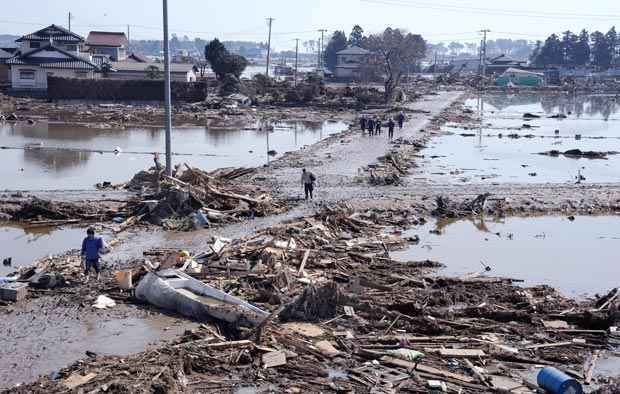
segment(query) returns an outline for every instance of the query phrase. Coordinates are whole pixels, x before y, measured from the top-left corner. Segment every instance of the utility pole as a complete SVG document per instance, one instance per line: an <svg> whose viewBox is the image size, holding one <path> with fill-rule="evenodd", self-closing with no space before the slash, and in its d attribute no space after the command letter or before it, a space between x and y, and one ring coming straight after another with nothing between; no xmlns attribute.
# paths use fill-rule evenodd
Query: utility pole
<svg viewBox="0 0 620 394"><path fill-rule="evenodd" d="M480 31L483 33L483 37L482 58L482 81L484 87L484 79L486 76L486 61L487 55L486 48L487 34L491 31L488 29L484 29Z"/></svg>
<svg viewBox="0 0 620 394"><path fill-rule="evenodd" d="M294 84L295 88L297 86L298 68L298 61L299 43L300 39L298 38L294 40L296 41L295 57L295 63L294 80Z"/></svg>
<svg viewBox="0 0 620 394"><path fill-rule="evenodd" d="M320 36L319 39L317 41L318 45L317 46L318 50L317 66L317 73L320 69L321 65L321 51L320 40Z"/></svg>
<svg viewBox="0 0 620 394"><path fill-rule="evenodd" d="M168 0L163 0L163 30L164 38L163 36L164 56L164 87L165 109L165 139L166 161L166 175L172 176L172 162L171 139L172 124L171 113L171 100L170 77L170 65L168 32Z"/></svg>
<svg viewBox="0 0 620 394"><path fill-rule="evenodd" d="M269 77L270 55L271 38L272 32L272 23L274 19L274 18L269 17L271 18L267 18L267 19L269 26L268 46L267 51L267 57L266 72L266 76Z"/></svg>
<svg viewBox="0 0 620 394"><path fill-rule="evenodd" d="M323 57L324 45L324 33L327 32L327 29L320 29L318 30L321 34L321 38L319 43L320 47L319 54L319 64L321 68L321 71L323 71L323 65L324 61Z"/></svg>
<svg viewBox="0 0 620 394"><path fill-rule="evenodd" d="M127 50L129 50L130 44L130 26L128 23L127 28L127 42L128 40Z"/></svg>
<svg viewBox="0 0 620 394"><path fill-rule="evenodd" d="M68 30L71 31L71 26L72 14L70 11L68 14Z"/></svg>

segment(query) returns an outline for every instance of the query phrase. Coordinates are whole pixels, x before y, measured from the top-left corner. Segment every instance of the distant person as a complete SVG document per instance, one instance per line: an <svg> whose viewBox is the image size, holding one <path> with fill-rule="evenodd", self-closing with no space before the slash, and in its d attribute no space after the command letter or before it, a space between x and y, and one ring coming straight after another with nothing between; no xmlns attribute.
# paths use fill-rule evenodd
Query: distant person
<svg viewBox="0 0 620 394"><path fill-rule="evenodd" d="M394 122L393 118L390 118L388 124L388 137L391 141L393 139L395 126L395 122Z"/></svg>
<svg viewBox="0 0 620 394"><path fill-rule="evenodd" d="M308 199L312 200L313 198L314 183L316 182L316 177L310 172L303 168L302 173L301 180L302 186L304 189L305 195L305 199L308 200Z"/></svg>
<svg viewBox="0 0 620 394"><path fill-rule="evenodd" d="M367 126L369 133L369 134L371 137L374 133L375 126L375 122L371 117L367 122Z"/></svg>
<svg viewBox="0 0 620 394"><path fill-rule="evenodd" d="M91 269L95 269L97 280L100 280L101 265L100 264L100 255L106 252L107 247L103 238L95 236L95 228L90 227L87 231L87 236L82 243L81 254L87 281L89 277Z"/></svg>
<svg viewBox="0 0 620 394"><path fill-rule="evenodd" d="M360 119L360 126L362 133L365 133L366 129L367 121L366 117L362 116Z"/></svg>
<svg viewBox="0 0 620 394"><path fill-rule="evenodd" d="M376 135L380 135L382 131L382 124L381 119L377 118L375 122L375 133Z"/></svg>
<svg viewBox="0 0 620 394"><path fill-rule="evenodd" d="M398 120L399 130L402 130L404 124L405 118L405 116L403 112L401 111L398 116Z"/></svg>

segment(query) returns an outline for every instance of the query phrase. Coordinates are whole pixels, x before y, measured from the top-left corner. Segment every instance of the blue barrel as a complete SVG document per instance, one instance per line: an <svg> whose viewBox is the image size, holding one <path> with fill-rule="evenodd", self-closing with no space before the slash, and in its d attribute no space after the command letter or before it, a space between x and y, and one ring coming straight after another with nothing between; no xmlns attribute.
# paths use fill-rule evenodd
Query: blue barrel
<svg viewBox="0 0 620 394"><path fill-rule="evenodd" d="M553 394L583 394L583 390L581 384L576 380L555 368L551 367L545 367L537 374L537 382L540 387Z"/></svg>

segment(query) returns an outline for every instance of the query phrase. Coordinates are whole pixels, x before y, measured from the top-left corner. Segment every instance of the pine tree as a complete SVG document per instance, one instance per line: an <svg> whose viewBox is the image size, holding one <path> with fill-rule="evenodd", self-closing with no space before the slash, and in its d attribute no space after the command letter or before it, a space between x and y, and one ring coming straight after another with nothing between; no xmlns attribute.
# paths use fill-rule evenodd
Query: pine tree
<svg viewBox="0 0 620 394"><path fill-rule="evenodd" d="M608 41L607 35L604 34L598 31L592 33L591 38L592 44L591 48L592 58L592 64L602 70L608 69L611 63L612 55L610 48L610 45Z"/></svg>
<svg viewBox="0 0 620 394"><path fill-rule="evenodd" d="M364 31L362 27L358 25L355 25L352 30L349 36L349 45L354 46L362 47L363 43L364 36L363 35Z"/></svg>
<svg viewBox="0 0 620 394"><path fill-rule="evenodd" d="M590 57L591 53L590 48L590 37L588 32L584 29L580 33L577 44L575 48L574 57L574 62L575 66L587 66L590 62Z"/></svg>

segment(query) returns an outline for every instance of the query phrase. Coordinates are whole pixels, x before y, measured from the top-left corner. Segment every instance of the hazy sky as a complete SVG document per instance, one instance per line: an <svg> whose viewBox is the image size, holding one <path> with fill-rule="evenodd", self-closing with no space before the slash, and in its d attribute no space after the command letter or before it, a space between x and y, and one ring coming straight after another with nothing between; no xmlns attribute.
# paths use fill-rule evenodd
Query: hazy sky
<svg viewBox="0 0 620 394"><path fill-rule="evenodd" d="M273 44L278 49L294 48L294 37L304 40L315 39L319 36L318 29L342 29L348 33L354 24L360 24L368 32L378 31L388 26L403 27L413 32L420 33L429 41L479 41L478 30L484 27L491 29L490 38L506 38L543 39L552 32L559 32L569 29L576 31L582 28L606 30L616 23L620 25L620 0L562 0L522 0L518 1L482 0L295 0L169 0L171 33L193 37L264 41L267 34L266 17L273 17ZM126 31L126 25L131 24L131 38L161 38L161 0L106 0L102 1L84 0L2 0L2 12L0 16L0 33L23 34L52 23L66 25L68 12L73 12L73 30L85 36L91 29Z"/></svg>

